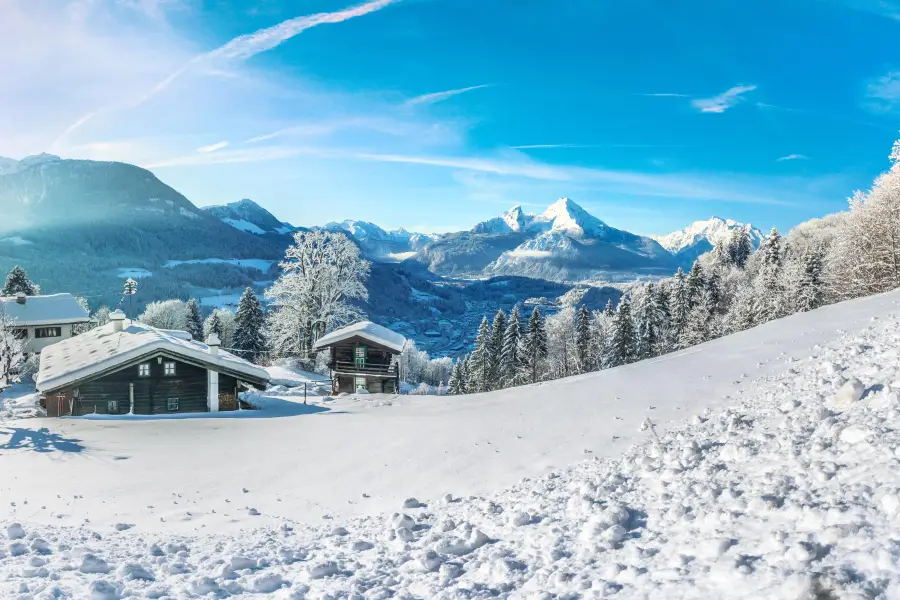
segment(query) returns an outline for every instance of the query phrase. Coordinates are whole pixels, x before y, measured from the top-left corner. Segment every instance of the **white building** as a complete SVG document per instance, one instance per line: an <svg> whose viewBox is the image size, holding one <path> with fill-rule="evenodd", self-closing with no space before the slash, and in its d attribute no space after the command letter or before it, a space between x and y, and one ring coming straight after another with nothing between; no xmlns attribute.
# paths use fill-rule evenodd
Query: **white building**
<svg viewBox="0 0 900 600"><path fill-rule="evenodd" d="M90 318L87 312L70 293L61 293L50 295L28 296L22 294L12 297L0 297L0 308L12 322L17 335L27 340L25 353L39 352L50 345L71 337L73 333L73 326L89 322Z"/></svg>

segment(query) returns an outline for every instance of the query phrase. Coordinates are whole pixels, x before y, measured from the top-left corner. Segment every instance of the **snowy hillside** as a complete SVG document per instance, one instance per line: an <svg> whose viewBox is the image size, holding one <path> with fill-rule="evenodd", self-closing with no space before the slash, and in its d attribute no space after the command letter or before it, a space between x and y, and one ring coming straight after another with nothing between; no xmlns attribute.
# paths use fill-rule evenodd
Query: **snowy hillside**
<svg viewBox="0 0 900 600"><path fill-rule="evenodd" d="M403 259L410 257L416 251L437 237L429 234L423 234L412 232L402 228L390 231L386 231L379 226L371 222L355 220L346 220L341 222L332 222L325 225L325 229L339 230L350 234L369 257L377 259L395 259L399 257Z"/></svg>
<svg viewBox="0 0 900 600"><path fill-rule="evenodd" d="M239 201L219 206L210 206L202 207L205 211L233 227L246 232L261 235L266 233L289 234L298 229L293 226L278 220L275 216L252 200L244 199Z"/></svg>
<svg viewBox="0 0 900 600"><path fill-rule="evenodd" d="M280 598L401 597L461 599L477 597L760 598L889 598L900 589L900 552L888 541L897 537L900 483L898 417L900 291L801 314L647 362L539 385L468 397L434 398L360 396L302 405L295 398L260 398L261 411L153 419L6 420L0 432L4 477L0 515L10 539L0 558L0 596L95 598L273 595Z"/></svg>
<svg viewBox="0 0 900 600"><path fill-rule="evenodd" d="M749 234L751 245L754 251L758 248L765 236L763 232L749 224L745 224L729 219L724 219L714 216L708 220L695 222L687 227L669 234L658 236L650 236L667 250L678 257L684 259L682 262L692 262L695 258L711 249L728 238L732 231L739 228L745 229Z"/></svg>

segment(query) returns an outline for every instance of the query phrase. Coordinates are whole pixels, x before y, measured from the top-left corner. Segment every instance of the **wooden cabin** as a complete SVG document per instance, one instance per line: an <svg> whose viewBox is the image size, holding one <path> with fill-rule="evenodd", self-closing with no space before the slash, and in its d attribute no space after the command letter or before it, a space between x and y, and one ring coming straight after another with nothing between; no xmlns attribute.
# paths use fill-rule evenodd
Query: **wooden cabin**
<svg viewBox="0 0 900 600"><path fill-rule="evenodd" d="M164 330L135 322L125 325L125 315L120 311L111 312L109 324L45 348L42 353L37 387L48 416L80 416L89 414L134 415L153 415L192 412L213 412L238 409L238 393L249 389L264 389L270 378L265 370L241 358L219 349L219 340L214 334L204 343L192 340L188 332Z"/></svg>
<svg viewBox="0 0 900 600"><path fill-rule="evenodd" d="M320 338L315 345L315 351L330 351L328 366L331 372L333 393L352 393L361 389L373 393L399 393L399 356L406 340L403 336L384 327L368 321L364 321L334 331Z"/></svg>

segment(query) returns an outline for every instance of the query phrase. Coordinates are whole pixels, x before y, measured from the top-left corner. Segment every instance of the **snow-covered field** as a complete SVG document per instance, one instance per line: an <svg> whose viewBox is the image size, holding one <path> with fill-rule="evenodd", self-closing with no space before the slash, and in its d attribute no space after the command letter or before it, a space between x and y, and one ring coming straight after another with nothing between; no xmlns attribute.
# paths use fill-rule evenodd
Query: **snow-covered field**
<svg viewBox="0 0 900 600"><path fill-rule="evenodd" d="M146 420L8 420L0 424L0 522L7 524L10 538L0 560L0 598L238 597L323 598L785 598L900 598L900 459L900 293L891 293L802 314L645 363L531 387L461 398L358 396L301 405L296 398L268 398L255 416ZM640 426L649 417L660 437Z"/></svg>

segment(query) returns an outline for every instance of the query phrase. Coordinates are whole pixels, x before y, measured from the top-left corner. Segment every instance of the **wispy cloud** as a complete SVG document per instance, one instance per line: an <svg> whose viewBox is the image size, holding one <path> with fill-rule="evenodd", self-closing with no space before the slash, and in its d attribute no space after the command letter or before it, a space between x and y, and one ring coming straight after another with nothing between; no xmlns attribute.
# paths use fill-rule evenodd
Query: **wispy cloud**
<svg viewBox="0 0 900 600"><path fill-rule="evenodd" d="M220 142L205 146L200 147L196 149L196 152L202 154L214 152L225 148L229 146L229 141L220 141Z"/></svg>
<svg viewBox="0 0 900 600"><path fill-rule="evenodd" d="M276 25L234 38L225 44L211 51L197 55L159 81L147 92L127 104L127 108L136 108L167 89L178 79L193 69L204 64L225 61L243 61L276 47L309 29L320 25L339 23L375 12L401 0L373 0L343 10L298 17L284 21ZM118 107L118 105L102 107L68 128L67 133L71 132L102 113Z"/></svg>
<svg viewBox="0 0 900 600"><path fill-rule="evenodd" d="M649 97L672 98L689 98L690 96L686 94L678 93L642 93L644 94L639 94L640 96Z"/></svg>
<svg viewBox="0 0 900 600"><path fill-rule="evenodd" d="M827 2L844 6L851 9L872 13L884 17L896 20L900 20L900 1L896 0L824 0Z"/></svg>
<svg viewBox="0 0 900 600"><path fill-rule="evenodd" d="M722 113L740 103L744 94L751 92L758 87L755 85L739 85L733 87L719 95L709 98L692 100L692 106L701 112L710 113Z"/></svg>
<svg viewBox="0 0 900 600"><path fill-rule="evenodd" d="M537 144L512 146L511 148L518 150L541 149L580 149L603 148L618 148L620 149L633 148L637 149L642 148L676 148L685 147L681 144L588 144L566 143L560 144Z"/></svg>
<svg viewBox="0 0 900 600"><path fill-rule="evenodd" d="M412 106L437 103L467 92L491 87L495 84L482 84L468 87L426 94L415 97L407 101L405 105Z"/></svg>
<svg viewBox="0 0 900 600"><path fill-rule="evenodd" d="M777 159L777 162L787 161L802 160L809 160L808 156L801 154L788 154L790 155L783 156Z"/></svg>
<svg viewBox="0 0 900 600"><path fill-rule="evenodd" d="M882 113L891 113L900 110L900 71L892 71L868 84L866 92L865 105L871 112Z"/></svg>

